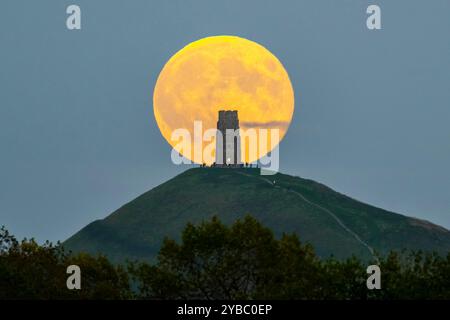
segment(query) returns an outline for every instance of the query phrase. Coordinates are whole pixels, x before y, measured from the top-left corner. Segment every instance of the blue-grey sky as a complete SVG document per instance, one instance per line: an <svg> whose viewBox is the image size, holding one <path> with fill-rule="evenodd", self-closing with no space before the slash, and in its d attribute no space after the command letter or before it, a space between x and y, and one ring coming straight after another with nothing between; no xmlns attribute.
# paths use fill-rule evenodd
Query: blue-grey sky
<svg viewBox="0 0 450 320"><path fill-rule="evenodd" d="M237 0L217 1L195 0L126 1L112 0L33 1L5 0L0 3L0 222L18 237L35 237L39 240L63 240L93 220L102 218L133 198L186 169L171 164L169 146L160 134L153 115L152 92L159 71L172 54L190 42L206 36L227 34L241 36L262 44L281 60L289 74L295 90L296 105L292 124L280 147L282 172L314 179L356 199L397 212L429 220L450 229L450 0L391 1L332 0L286 1ZM69 31L66 27L66 7L70 4L80 5L82 12L82 31ZM366 9L369 4L379 4L382 11L382 30L370 31L366 28Z"/></svg>

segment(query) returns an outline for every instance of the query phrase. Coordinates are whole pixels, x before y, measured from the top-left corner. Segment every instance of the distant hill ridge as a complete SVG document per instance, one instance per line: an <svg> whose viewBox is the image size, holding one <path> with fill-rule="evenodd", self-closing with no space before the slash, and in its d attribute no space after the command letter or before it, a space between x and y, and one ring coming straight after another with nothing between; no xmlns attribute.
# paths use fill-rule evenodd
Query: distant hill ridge
<svg viewBox="0 0 450 320"><path fill-rule="evenodd" d="M311 243L319 256L345 258L353 255L363 258L370 258L375 251L385 253L391 250L411 249L437 252L444 254L450 251L450 232L444 228L426 221L401 215L368 205L337 192L317 182L279 173L272 176L261 176L256 168L195 168L186 171L145 193L120 208L104 219L92 222L64 242L65 247L75 252L103 253L115 261L122 261L126 259L151 259L155 258L164 237L179 239L182 230L188 222L197 223L217 215L224 223L231 223L249 213L279 236L283 233L297 233L302 241Z"/></svg>

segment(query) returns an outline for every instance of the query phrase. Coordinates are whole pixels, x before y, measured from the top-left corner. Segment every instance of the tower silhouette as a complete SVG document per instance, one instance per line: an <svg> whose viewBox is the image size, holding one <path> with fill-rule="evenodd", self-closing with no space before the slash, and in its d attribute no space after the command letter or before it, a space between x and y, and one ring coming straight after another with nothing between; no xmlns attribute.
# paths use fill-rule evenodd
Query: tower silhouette
<svg viewBox="0 0 450 320"><path fill-rule="evenodd" d="M238 110L220 110L218 116L216 142L216 165L231 166L235 166L241 164L240 136L239 129Z"/></svg>

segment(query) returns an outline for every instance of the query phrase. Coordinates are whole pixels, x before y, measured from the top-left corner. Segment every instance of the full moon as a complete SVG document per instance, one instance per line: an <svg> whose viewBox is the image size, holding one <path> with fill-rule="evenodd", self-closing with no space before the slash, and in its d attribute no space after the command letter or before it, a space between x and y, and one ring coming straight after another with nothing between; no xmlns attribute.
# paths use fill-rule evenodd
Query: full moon
<svg viewBox="0 0 450 320"><path fill-rule="evenodd" d="M171 140L172 133L175 129L184 128L188 130L193 138L193 127L194 121L202 121L203 130L217 127L218 110L237 110L241 130L253 129L279 129L280 142L285 135L291 122L294 109L294 93L288 74L279 60L268 50L258 43L236 36L215 36L205 38L192 42L173 55L164 66L158 77L154 90L153 101L155 118L163 136L174 148L177 142ZM251 162L259 160L248 156L243 149L242 156L242 161ZM183 156L194 161L193 154L186 154L182 152Z"/></svg>

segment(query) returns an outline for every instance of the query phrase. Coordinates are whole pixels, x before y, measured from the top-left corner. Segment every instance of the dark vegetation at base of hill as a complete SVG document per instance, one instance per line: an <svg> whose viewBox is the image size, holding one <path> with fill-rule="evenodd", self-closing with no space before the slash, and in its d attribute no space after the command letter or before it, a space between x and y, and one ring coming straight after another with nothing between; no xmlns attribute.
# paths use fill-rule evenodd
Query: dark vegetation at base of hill
<svg viewBox="0 0 450 320"><path fill-rule="evenodd" d="M160 249L156 263L130 262L123 265L115 265L102 255L94 256L84 253L71 254L64 251L63 246L47 243L39 245L33 240L18 241L3 228L0 231L0 299L340 299L450 299L450 253L446 256L433 253L411 252L394 252L378 257L381 270L381 290L368 290L366 286L367 272L367 263L355 257L344 260L318 258L309 244L303 244L295 234L285 234L277 239L271 230L263 226L253 218L248 216L228 226L216 218L196 225L188 224L184 229L179 242L166 238ZM81 290L68 290L66 286L66 267L73 264L81 267Z"/></svg>

